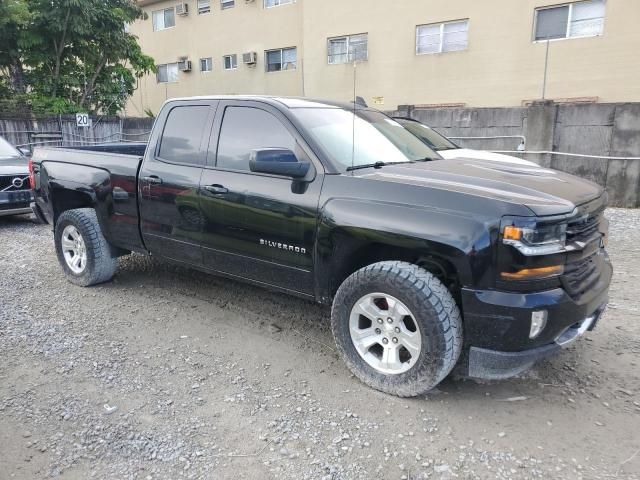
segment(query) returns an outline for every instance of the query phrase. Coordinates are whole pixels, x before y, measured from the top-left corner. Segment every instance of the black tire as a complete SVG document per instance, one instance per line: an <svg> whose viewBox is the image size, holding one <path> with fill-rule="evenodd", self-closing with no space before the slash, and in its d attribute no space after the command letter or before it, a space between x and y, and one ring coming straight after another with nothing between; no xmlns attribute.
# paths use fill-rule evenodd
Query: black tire
<svg viewBox="0 0 640 480"><path fill-rule="evenodd" d="M398 261L386 261L370 265L355 272L345 280L338 290L333 303L331 322L333 334L338 350L349 369L364 383L377 390L402 397L411 397L427 393L442 381L452 370L460 357L463 336L460 312L449 290L432 274L416 265ZM396 374L384 374L370 366L360 355L353 344L349 328L349 317L355 302L364 296L374 292L388 294L398 299L410 309L420 329L422 345L417 361L408 371Z"/></svg>
<svg viewBox="0 0 640 480"><path fill-rule="evenodd" d="M55 244L58 260L64 271L65 275L70 282L80 286L89 286L109 281L113 278L117 265L117 255L102 234L95 211L89 208L67 210L61 214L56 223L54 235ZM86 264L81 273L76 273L70 268L65 259L62 246L62 237L64 229L70 225L75 226L84 240L87 258Z"/></svg>

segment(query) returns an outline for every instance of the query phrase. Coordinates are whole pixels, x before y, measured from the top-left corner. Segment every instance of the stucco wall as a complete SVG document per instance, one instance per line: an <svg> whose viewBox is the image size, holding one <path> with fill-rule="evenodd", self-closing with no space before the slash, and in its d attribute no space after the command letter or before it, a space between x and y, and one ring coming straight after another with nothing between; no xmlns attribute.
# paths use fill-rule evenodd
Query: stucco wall
<svg viewBox="0 0 640 480"><path fill-rule="evenodd" d="M144 78L127 108L128 115L142 115L145 107L157 112L164 99L178 96L237 93L245 94L299 95L341 100L352 99L354 67L350 64L329 65L327 59L327 38L340 35L368 33L369 59L357 66L357 94L373 104L373 97L383 97L383 109L393 109L402 104L463 104L471 107L516 106L541 97L546 44L532 42L535 8L561 3L555 0L300 0L292 4L265 9L262 0L248 2L237 0L235 8L220 10L219 0L211 0L211 14L196 15L196 0L188 0L190 11L188 16L176 18L176 27L153 33L151 18L131 25L131 31L139 36L143 50L155 58L158 64L176 61L179 56L187 56L193 61L194 71L180 74L179 83L158 84L153 75ZM640 38L636 23L640 15L640 0L607 0L603 36L557 40L550 43L547 98L597 97L600 102L640 101L640 64L637 60ZM463 51L429 55L415 55L416 25L469 18L468 48ZM264 50L290 46L298 47L298 67L296 71L265 73ZM238 70L230 72L222 70L222 56L229 53L240 54L256 50L259 60L256 68L239 64ZM146 0L143 6L148 13L178 2ZM198 59L210 56L214 59L213 72L199 73Z"/></svg>

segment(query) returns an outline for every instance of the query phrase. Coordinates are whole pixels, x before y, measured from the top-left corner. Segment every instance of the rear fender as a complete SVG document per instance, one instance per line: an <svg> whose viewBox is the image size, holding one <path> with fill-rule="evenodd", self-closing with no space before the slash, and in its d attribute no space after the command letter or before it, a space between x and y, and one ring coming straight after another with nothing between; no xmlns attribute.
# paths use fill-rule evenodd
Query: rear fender
<svg viewBox="0 0 640 480"><path fill-rule="evenodd" d="M111 238L108 220L114 211L113 198L113 190L109 172L103 169L79 165L71 165L55 162L43 162L41 170L42 185L47 185L47 195L49 199L50 213L54 225L58 218L64 211L76 208L94 208L104 237L109 241Z"/></svg>

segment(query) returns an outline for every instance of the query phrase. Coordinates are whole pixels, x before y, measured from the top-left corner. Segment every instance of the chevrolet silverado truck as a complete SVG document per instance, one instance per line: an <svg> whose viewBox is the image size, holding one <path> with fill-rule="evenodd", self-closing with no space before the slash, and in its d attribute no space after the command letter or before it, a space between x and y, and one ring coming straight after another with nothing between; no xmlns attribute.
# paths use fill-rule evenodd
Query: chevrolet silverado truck
<svg viewBox="0 0 640 480"><path fill-rule="evenodd" d="M68 280L85 287L110 280L117 271L117 257L136 251L210 273L227 276L331 306L331 325L338 351L351 371L368 386L394 395L413 396L425 393L442 381L455 367L472 377L497 379L515 375L593 329L606 306L612 267L605 251L608 224L603 214L608 199L601 186L551 169L468 159L445 160L392 118L364 106L291 98L230 96L172 99L165 103L154 124L148 143L75 148L37 148L30 168L35 195L34 214L53 226L56 255Z"/></svg>

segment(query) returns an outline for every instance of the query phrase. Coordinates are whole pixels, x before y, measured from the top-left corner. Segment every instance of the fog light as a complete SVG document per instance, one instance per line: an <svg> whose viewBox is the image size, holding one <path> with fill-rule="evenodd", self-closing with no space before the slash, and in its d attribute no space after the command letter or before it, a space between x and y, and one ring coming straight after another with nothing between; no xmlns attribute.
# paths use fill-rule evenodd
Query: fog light
<svg viewBox="0 0 640 480"><path fill-rule="evenodd" d="M537 337L542 331L546 325L547 321L547 310L543 310L539 311L532 312L531 321L530 333L529 337L532 339Z"/></svg>

